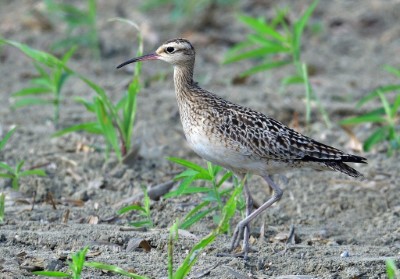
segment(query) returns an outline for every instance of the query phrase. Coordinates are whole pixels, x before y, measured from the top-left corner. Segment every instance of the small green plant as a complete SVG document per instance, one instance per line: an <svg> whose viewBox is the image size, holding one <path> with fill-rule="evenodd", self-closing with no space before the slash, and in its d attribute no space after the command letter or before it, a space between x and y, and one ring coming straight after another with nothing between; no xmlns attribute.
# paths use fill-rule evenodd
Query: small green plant
<svg viewBox="0 0 400 279"><path fill-rule="evenodd" d="M262 63L243 72L242 75L245 76L268 70L290 64L295 65L296 75L287 77L281 83L286 84L303 82L302 72L301 47L301 40L303 32L311 15L319 1L315 0L298 20L294 22L292 26L288 25L286 17L288 12L287 10L278 10L275 18L268 22L263 19L258 19L243 15L239 15L238 19L249 27L254 32L248 35L246 40L236 45L228 51L224 63L231 63L246 59L261 58L265 59Z"/></svg>
<svg viewBox="0 0 400 279"><path fill-rule="evenodd" d="M96 94L92 101L79 97L75 100L84 105L87 111L95 115L97 121L81 123L57 132L53 136L60 136L71 132L80 131L84 131L93 134L99 134L105 139L106 149L106 155L107 157L112 149L115 153L121 162L123 158L131 150L131 140L133 132L133 128L136 112L136 97L140 90L140 80L141 64L137 63L135 66L133 81L129 84L127 92L114 104L101 86L69 68L63 61L48 53L34 49L24 44L8 40L0 39L0 44L8 44L15 47L21 51L36 62L51 68L59 67L63 69L67 74L76 76L92 89ZM138 38L139 46L137 54L142 55L142 37L139 32ZM138 28L133 22L123 20L118 21L128 22Z"/></svg>
<svg viewBox="0 0 400 279"><path fill-rule="evenodd" d="M243 15L237 18L251 29L252 33L248 35L245 41L237 44L228 51L224 63L231 63L248 59L262 59L261 63L243 72L241 76L247 76L287 65L293 65L295 71L294 75L287 76L281 80L282 86L301 83L305 85L306 99L306 123L310 123L311 115L311 102L315 100L327 126L331 125L329 118L326 112L320 104L319 100L313 91L308 78L308 70L306 65L301 58L301 41L303 32L308 22L310 17L319 1L315 0L311 4L299 19L290 26L287 22L287 10L278 10L275 18L268 22L263 19L259 19Z"/></svg>
<svg viewBox="0 0 400 279"><path fill-rule="evenodd" d="M386 274L387 272L388 279L400 279L400 272L396 265L395 261L393 259L390 259L386 260Z"/></svg>
<svg viewBox="0 0 400 279"><path fill-rule="evenodd" d="M136 204L127 206L117 211L117 214L121 215L130 211L137 211L142 219L138 221L134 222L131 222L130 225L137 227L153 227L154 225L151 217L150 204L150 197L149 197L146 189L143 189L144 195L143 201L143 205Z"/></svg>
<svg viewBox="0 0 400 279"><path fill-rule="evenodd" d="M39 276L54 277L59 277L75 279L80 279L82 271L84 267L90 267L102 270L106 270L125 276L132 278L139 279L147 279L147 277L140 276L126 271L116 266L106 264L98 262L86 262L86 255L88 251L89 247L87 246L82 249L78 251L71 256L72 261L68 261L69 268L67 272L55 271L36 271L32 273Z"/></svg>
<svg viewBox="0 0 400 279"><path fill-rule="evenodd" d="M21 177L29 176L34 175L42 176L46 176L46 174L44 170L38 169L22 170L23 164L24 166L24 161L20 161L17 165L17 166L13 168L8 164L4 162L0 162L0 174L0 178L12 179L11 180L13 189L18 190L19 188L19 181ZM0 141L0 152L14 132L15 131L15 127L8 131L4 138Z"/></svg>
<svg viewBox="0 0 400 279"><path fill-rule="evenodd" d="M20 90L12 94L12 95L16 100L13 105L14 108L18 108L26 106L37 105L53 105L54 109L53 123L57 128L59 123L61 100L62 102L61 91L66 80L71 74L71 72L65 70L65 66L75 51L76 47L72 47L61 59L63 64L54 64L50 67L45 67L49 69L45 69L44 65L34 62L34 65L38 73L38 77L31 79L31 86ZM51 94L51 98L46 97Z"/></svg>
<svg viewBox="0 0 400 279"><path fill-rule="evenodd" d="M67 49L76 45L90 48L94 53L96 58L100 58L100 46L98 34L96 26L96 19L97 11L96 0L86 0L87 8L85 9L78 9L74 4L60 3L56 3L60 1L49 0L45 0L46 7L50 14L50 17L54 17L55 24L59 24L60 20L67 24L68 28L66 38L58 41L52 45L53 49Z"/></svg>
<svg viewBox="0 0 400 279"><path fill-rule="evenodd" d="M128 85L128 90L115 105L111 100L105 90L95 83L81 76L79 77L98 94L90 101L80 97L76 98L76 101L84 105L87 111L96 115L96 122L81 123L57 132L54 136L58 136L75 131L85 131L89 133L102 135L106 142L106 155L113 149L120 161L127 155L131 147L131 141L136 112L136 97L140 90L140 83L141 63L136 63L132 82ZM137 56L142 55L143 45L143 41L140 32L138 32L138 46ZM130 21L118 19L120 21L130 23L139 31L137 25Z"/></svg>
<svg viewBox="0 0 400 279"><path fill-rule="evenodd" d="M178 228L182 226L177 222L171 227L170 232L168 250L168 278L173 279L181 279L185 278L190 271L192 267L196 262L202 251L209 245L220 235L228 231L230 227L230 221L236 212L238 200L241 195L243 188L243 182L241 182L238 187L237 187L232 191L230 196L226 203L223 207L221 211L221 217L218 226L209 234L202 239L192 248L179 267L178 267L174 273L173 262L173 244L176 240L178 236Z"/></svg>
<svg viewBox="0 0 400 279"><path fill-rule="evenodd" d="M220 173L223 171L222 167L213 164L207 161L207 169L194 163L183 159L175 158L169 158L169 160L187 168L186 170L176 176L175 179L181 181L179 187L174 191L170 192L163 197L168 198L184 195L202 193L202 202L196 206L190 211L179 225L180 229L186 229L206 216L211 213L214 213L213 218L216 224L220 223L221 216L220 212L222 211L224 204L222 198L232 192L235 186L227 189L221 189L221 185L232 176L232 172ZM193 185L195 181L204 181L211 184L211 187L202 187Z"/></svg>
<svg viewBox="0 0 400 279"><path fill-rule="evenodd" d="M340 122L341 125L352 125L364 123L375 123L381 125L374 130L374 132L364 141L363 148L366 151L370 151L373 146L379 143L387 141L388 143L388 155L391 156L395 150L400 149L400 139L399 118L398 113L400 106L400 84L392 84L380 87L372 91L362 98L356 105L357 109L371 101L377 99L381 102L382 106L372 110L360 116L346 119ZM389 72L395 75L400 78L400 70L387 66L384 68ZM391 103L387 97L390 93L394 93L393 102Z"/></svg>

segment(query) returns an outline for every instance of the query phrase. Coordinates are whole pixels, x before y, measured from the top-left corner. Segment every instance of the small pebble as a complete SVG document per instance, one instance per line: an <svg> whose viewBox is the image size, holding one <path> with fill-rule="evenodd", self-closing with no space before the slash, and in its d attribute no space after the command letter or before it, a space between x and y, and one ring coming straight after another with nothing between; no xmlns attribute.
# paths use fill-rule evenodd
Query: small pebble
<svg viewBox="0 0 400 279"><path fill-rule="evenodd" d="M350 255L348 251L346 250L344 251L340 254L341 259L342 258L346 258L351 256Z"/></svg>

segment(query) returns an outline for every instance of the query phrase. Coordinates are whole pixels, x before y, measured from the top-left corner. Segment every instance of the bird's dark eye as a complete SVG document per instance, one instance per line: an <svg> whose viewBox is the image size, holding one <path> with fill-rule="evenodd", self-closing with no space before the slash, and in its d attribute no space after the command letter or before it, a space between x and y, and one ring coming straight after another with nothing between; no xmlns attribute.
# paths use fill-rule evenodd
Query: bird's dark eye
<svg viewBox="0 0 400 279"><path fill-rule="evenodd" d="M172 53L176 50L172 47L167 47L166 50L167 53Z"/></svg>

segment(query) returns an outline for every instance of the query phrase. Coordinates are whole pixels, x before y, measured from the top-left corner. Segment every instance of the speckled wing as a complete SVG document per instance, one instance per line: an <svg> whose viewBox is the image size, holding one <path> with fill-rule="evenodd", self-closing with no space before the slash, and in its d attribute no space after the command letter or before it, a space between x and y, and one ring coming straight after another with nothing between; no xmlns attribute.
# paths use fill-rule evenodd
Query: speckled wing
<svg viewBox="0 0 400 279"><path fill-rule="evenodd" d="M258 112L231 103L226 106L225 111L221 112L223 121L219 126L224 135L234 142L241 145L246 154L245 155L252 154L263 158L277 160L292 160L319 161L323 162L330 161L353 162L364 162L365 158L344 153L337 149L318 142L295 131L287 127L281 123Z"/></svg>

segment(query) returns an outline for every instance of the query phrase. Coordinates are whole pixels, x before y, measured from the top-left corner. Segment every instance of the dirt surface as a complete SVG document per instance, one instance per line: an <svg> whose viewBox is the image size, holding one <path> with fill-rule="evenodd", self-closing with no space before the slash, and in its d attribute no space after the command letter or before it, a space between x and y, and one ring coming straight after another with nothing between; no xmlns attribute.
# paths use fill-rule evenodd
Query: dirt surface
<svg viewBox="0 0 400 279"><path fill-rule="evenodd" d="M129 165L120 165L114 156L106 160L103 154L84 146L103 146L100 137L77 132L56 139L50 136L56 131L51 121L52 107L31 107L11 110L11 93L27 86L35 71L30 60L14 48L6 46L1 48L0 138L13 124L18 126L16 133L0 155L0 160L13 164L23 159L28 167L43 165L47 173L46 177L22 178L20 192L12 192L9 181L0 180L0 190L7 193L5 224L0 225L0 278L29 278L35 266L58 270L66 270L65 254L90 245L91 260L113 264L152 278L167 277L167 245L168 229L177 218L185 216L200 200L199 195L152 202L152 217L156 228L145 231L132 230L127 223L138 218L135 214L115 218L115 212L130 198L140 197L142 185L149 188L171 180L180 169L165 158L171 156L202 162L187 146L183 135L174 94L171 67L160 62L144 64L142 78L144 85L139 97L134 137L137 154ZM283 199L252 223L253 249L248 262L237 258L217 257L218 253L228 251L230 235L221 236L205 250L192 270L191 277L196 279L200 271L210 269L205 278L385 278L385 259L400 258L400 216L399 154L387 158L384 145L362 156L368 157L368 165L356 166L367 178L362 182L340 174L300 170L287 174L285 179L279 176L274 177L285 191ZM232 7L212 9L213 19L206 21L203 13L196 13L190 22L171 22L168 6L145 12L138 9L143 3L138 1L112 1L98 0L98 28L102 44L102 58L96 62L88 50L81 50L72 58L70 66L106 88L109 95L118 98L132 78L126 70L115 70L115 66L133 56L136 51L135 31L126 25L107 22L112 17L126 17L140 24L145 38L145 50L152 51L165 40L176 37L189 38L197 49L196 79L202 86L230 100L263 112L287 124L293 123L297 112L300 123L296 128L323 142L351 152L349 135L336 124L327 129L315 107L310 129L304 130L304 89L300 86L291 86L282 94L278 93L279 79L291 73L290 67L253 76L240 85L233 82L243 69L256 62L250 61L225 66L220 63L231 44L244 38L246 29L234 17L238 12L271 18L276 7L291 3L290 21L304 10L308 1L244 1ZM320 28L320 32L306 32L303 45L303 59L315 69L310 81L333 123L360 112L354 110L354 103L367 92L381 85L397 82L381 68L386 64L400 66L400 2L396 0L377 1L371 0L343 1L321 1L310 23ZM65 33L66 27L62 22L44 22L42 1L4 1L0 3L0 31L2 36L44 50ZM74 96L92 97L94 93L76 79L71 78L64 89L60 125L64 127L92 119L82 106L74 102ZM191 234L182 233L174 251L176 264L180 263L189 249L215 226L211 216L189 230ZM270 196L267 186L259 177L251 177L250 186L259 204ZM151 246L150 252L127 249L129 241L137 238L147 240ZM358 139L363 140L371 133L371 125L360 125L353 130ZM119 276L85 268L84 278L113 277ZM283 241L293 224L297 243L287 246ZM49 192L53 197L55 208L48 201ZM264 237L260 237L260 228L265 223ZM232 225L241 220L238 213ZM288 275L308 275L304 277L292 277Z"/></svg>

